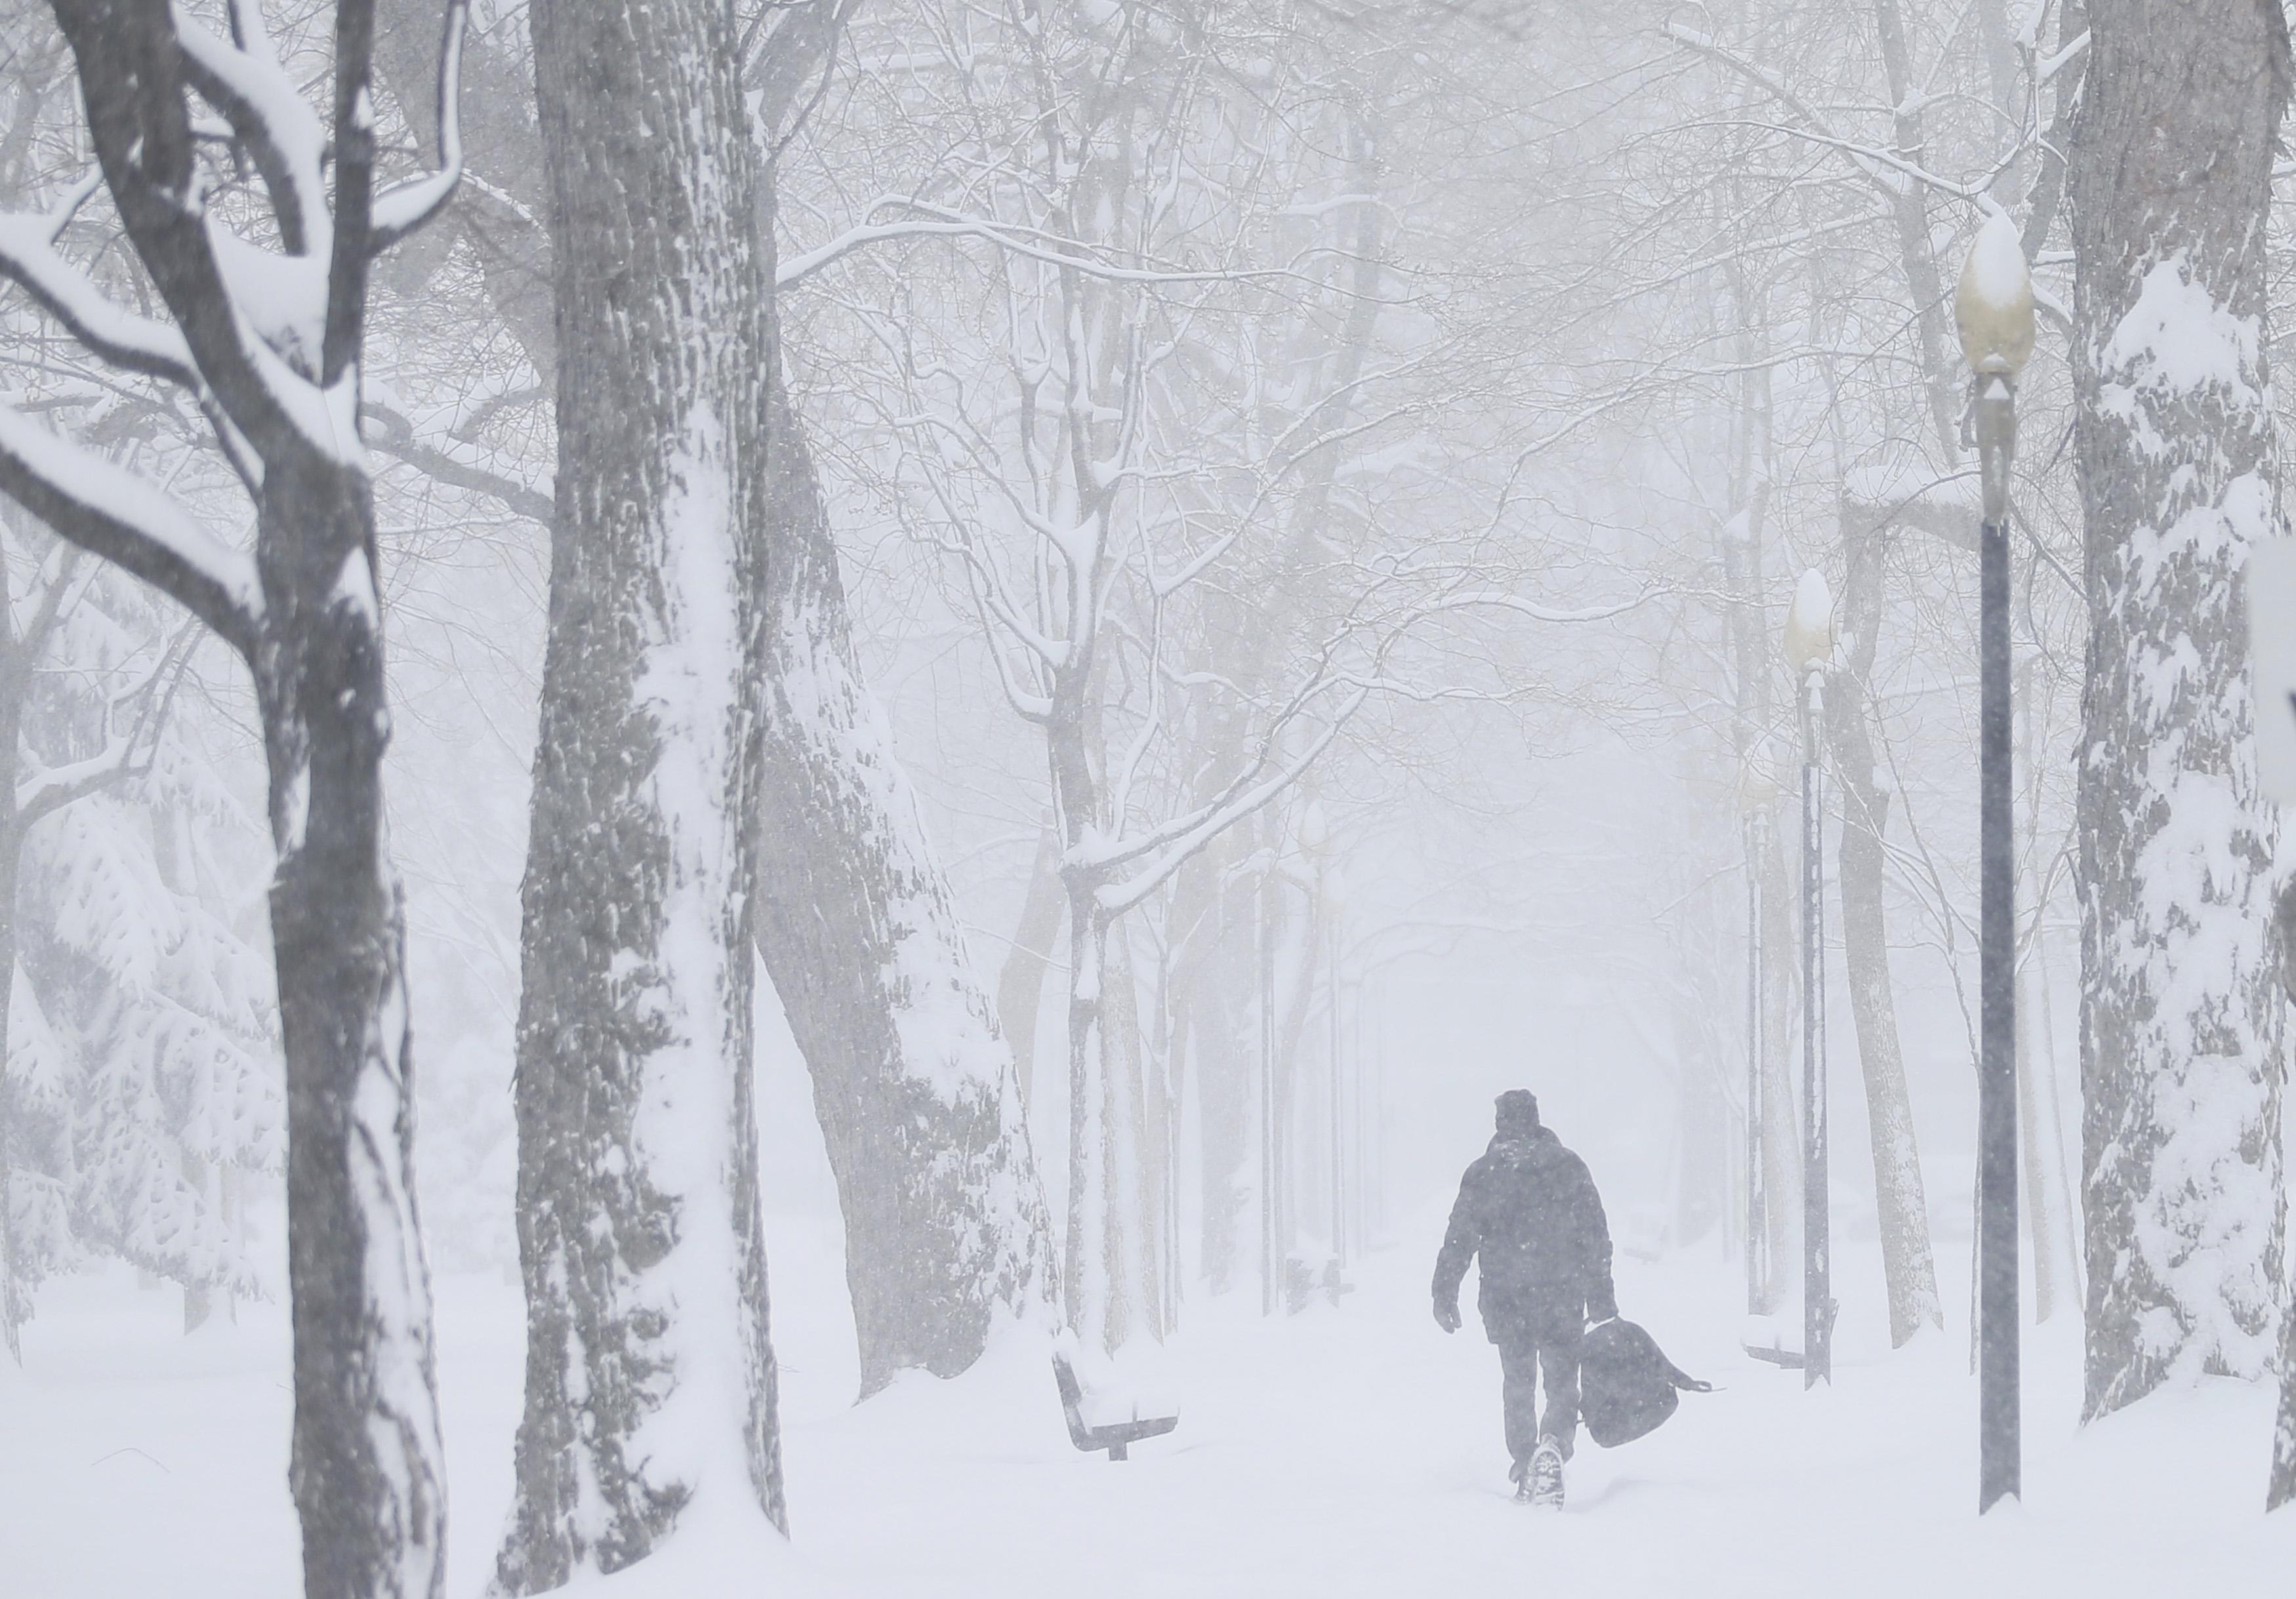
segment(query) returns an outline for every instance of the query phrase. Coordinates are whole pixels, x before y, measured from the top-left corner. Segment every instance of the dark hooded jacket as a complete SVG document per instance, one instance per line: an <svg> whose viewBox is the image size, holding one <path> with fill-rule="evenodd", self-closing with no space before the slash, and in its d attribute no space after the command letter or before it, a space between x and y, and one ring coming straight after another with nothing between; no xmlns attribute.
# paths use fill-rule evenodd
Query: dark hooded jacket
<svg viewBox="0 0 2296 1599"><path fill-rule="evenodd" d="M1454 1304L1469 1262L1480 1258L1480 1310L1492 1342L1531 1336L1536 1330L1566 1320L1575 1336L1582 1316L1597 1321L1616 1314L1611 1242L1602 1203L1586 1164L1544 1126L1502 1130L1464 1174L1436 1267L1432 1290L1438 1305Z"/></svg>

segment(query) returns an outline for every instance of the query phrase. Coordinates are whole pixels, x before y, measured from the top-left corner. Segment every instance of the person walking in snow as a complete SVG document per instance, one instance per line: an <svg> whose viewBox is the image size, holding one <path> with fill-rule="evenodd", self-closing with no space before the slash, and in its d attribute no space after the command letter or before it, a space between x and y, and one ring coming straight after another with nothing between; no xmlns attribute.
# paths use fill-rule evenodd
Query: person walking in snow
<svg viewBox="0 0 2296 1599"><path fill-rule="evenodd" d="M1462 1326L1457 1296L1469 1262L1480 1259L1479 1308L1487 1335L1501 1354L1505 1432L1519 1500L1561 1505L1563 1466L1573 1452L1578 1421L1580 1345L1587 1325L1616 1316L1611 1242L1602 1202L1586 1163L1540 1121L1537 1100L1527 1089L1512 1089L1496 1097L1496 1130L1485 1153L1466 1168L1436 1265L1432 1286L1435 1319L1447 1333ZM1546 1402L1543 1417L1537 1412L1535 1382L1544 1374Z"/></svg>

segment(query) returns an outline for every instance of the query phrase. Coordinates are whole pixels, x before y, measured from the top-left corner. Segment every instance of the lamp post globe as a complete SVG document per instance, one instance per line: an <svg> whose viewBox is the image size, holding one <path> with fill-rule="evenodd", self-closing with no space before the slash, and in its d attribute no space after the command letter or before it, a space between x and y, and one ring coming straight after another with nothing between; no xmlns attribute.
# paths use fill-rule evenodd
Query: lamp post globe
<svg viewBox="0 0 2296 1599"><path fill-rule="evenodd" d="M1799 579L1784 625L1783 644L1785 656L1799 682L1814 668L1822 669L1832 657L1834 643L1833 622L1834 604L1827 581L1820 570L1808 568Z"/></svg>
<svg viewBox="0 0 2296 1599"><path fill-rule="evenodd" d="M1978 232L1956 287L1954 304L1956 328L1964 358L1975 375L2001 375L2013 382L2030 358L2036 340L2035 303L2031 278L2017 229L2005 212L1995 211Z"/></svg>

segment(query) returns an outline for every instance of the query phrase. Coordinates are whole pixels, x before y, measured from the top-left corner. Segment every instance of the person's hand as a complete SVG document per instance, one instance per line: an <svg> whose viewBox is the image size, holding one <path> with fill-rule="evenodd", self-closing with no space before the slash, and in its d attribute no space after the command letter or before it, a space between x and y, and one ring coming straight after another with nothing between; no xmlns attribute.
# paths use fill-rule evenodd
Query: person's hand
<svg viewBox="0 0 2296 1599"><path fill-rule="evenodd" d="M1446 1333L1456 1332L1462 1325L1461 1314L1456 1303L1439 1300L1434 1304L1434 1314L1437 1323Z"/></svg>

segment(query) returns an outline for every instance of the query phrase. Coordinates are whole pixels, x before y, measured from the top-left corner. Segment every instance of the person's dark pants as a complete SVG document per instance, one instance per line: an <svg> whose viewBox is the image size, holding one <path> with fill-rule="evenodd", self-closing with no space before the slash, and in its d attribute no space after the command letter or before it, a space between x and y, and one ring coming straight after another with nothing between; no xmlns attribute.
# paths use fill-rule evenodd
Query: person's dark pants
<svg viewBox="0 0 2296 1599"><path fill-rule="evenodd" d="M1579 1365L1583 1331L1583 1312L1576 1309L1531 1316L1489 1330L1502 1358L1505 1438L1512 1459L1525 1463L1542 1437L1553 1437L1566 1461L1573 1455L1579 1408ZM1546 1384L1546 1406L1543 1417L1537 1407L1536 1382L1543 1372Z"/></svg>

